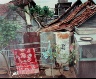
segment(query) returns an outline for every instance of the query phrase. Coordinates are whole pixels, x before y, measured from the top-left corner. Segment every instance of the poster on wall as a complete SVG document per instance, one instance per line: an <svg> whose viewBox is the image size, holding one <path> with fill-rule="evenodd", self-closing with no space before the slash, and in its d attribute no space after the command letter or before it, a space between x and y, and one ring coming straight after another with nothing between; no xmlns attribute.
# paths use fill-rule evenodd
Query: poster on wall
<svg viewBox="0 0 96 79"><path fill-rule="evenodd" d="M36 57L34 48L28 48L24 49L16 49L11 51L14 53L15 64L16 63L17 74L30 74L39 73L39 65L38 65Z"/></svg>
<svg viewBox="0 0 96 79"><path fill-rule="evenodd" d="M53 32L43 32L41 33L40 34L40 39L41 53L41 64L45 66L48 65L54 65L55 63L55 62L51 60L53 59L52 52L52 46L55 42L55 36Z"/></svg>
<svg viewBox="0 0 96 79"><path fill-rule="evenodd" d="M65 64L67 62L69 54L69 45L70 41L69 43L70 37L70 32L57 32L53 33L56 35L56 45L58 46L60 51L59 50L58 55L56 59L58 63L61 63L59 64L64 63ZM57 50L58 50L58 49L57 48Z"/></svg>

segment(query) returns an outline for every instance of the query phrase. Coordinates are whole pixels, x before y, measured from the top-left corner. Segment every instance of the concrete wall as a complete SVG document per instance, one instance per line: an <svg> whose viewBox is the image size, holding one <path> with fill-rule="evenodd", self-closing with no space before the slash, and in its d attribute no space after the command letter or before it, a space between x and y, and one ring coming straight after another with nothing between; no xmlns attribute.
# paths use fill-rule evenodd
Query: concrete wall
<svg viewBox="0 0 96 79"><path fill-rule="evenodd" d="M56 35L56 46L57 44L60 50L59 53L57 57L57 62L61 64L62 63L66 64L65 63L67 62L69 55L69 50L70 36L70 32L59 32L55 33ZM67 33L68 36L67 37L65 36ZM58 35L61 34L63 36ZM60 36L60 37L59 38L59 36ZM62 38L63 37L65 38ZM58 52L58 49L57 50Z"/></svg>

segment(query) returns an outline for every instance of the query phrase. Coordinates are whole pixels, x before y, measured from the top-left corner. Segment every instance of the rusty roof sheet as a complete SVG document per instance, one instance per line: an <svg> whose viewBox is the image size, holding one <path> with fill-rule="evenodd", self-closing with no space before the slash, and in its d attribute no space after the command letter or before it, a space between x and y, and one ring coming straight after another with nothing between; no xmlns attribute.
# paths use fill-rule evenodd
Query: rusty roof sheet
<svg viewBox="0 0 96 79"><path fill-rule="evenodd" d="M35 4L36 3L32 0L13 0L15 1L10 1L10 3L12 3L17 6L21 6L20 5L24 6L29 4L30 3L34 4L33 3Z"/></svg>
<svg viewBox="0 0 96 79"><path fill-rule="evenodd" d="M70 22L80 11L86 7L86 6L91 4L90 1L85 2L84 4L82 4L78 7L70 14L69 15L64 21L61 22L65 23Z"/></svg>
<svg viewBox="0 0 96 79"><path fill-rule="evenodd" d="M9 5L13 5L13 3L7 3L5 4L0 4L0 16L4 16L4 17L8 16L8 14L10 10ZM21 11L21 8L17 7L19 8L15 11L25 20L26 20L26 18L24 14L25 13Z"/></svg>
<svg viewBox="0 0 96 79"><path fill-rule="evenodd" d="M54 20L46 26L49 26L56 23L56 22L60 22L60 21L63 17L64 19L66 15L66 18L70 12L74 9L76 8L74 7L80 6L78 5L82 4L81 0L77 0L72 6L68 8L66 12L61 15L60 17Z"/></svg>
<svg viewBox="0 0 96 79"><path fill-rule="evenodd" d="M72 21L71 22L70 24L69 24L65 27L64 28L67 30L71 31L74 27L74 26L78 26L83 23L93 15L96 14L96 5L92 5L94 6L87 7L85 11L80 15L77 17ZM60 29L63 29L63 25L62 27L61 25Z"/></svg>
<svg viewBox="0 0 96 79"><path fill-rule="evenodd" d="M40 32L44 32L55 31L65 29L71 31L73 30L74 26L77 26L83 23L89 18L96 13L96 5L92 2L91 4L91 0L88 0L88 1L82 4L78 7L72 12L69 14L69 16L62 21L58 23L56 23L53 25L52 25L49 27L44 28L39 31Z"/></svg>
<svg viewBox="0 0 96 79"><path fill-rule="evenodd" d="M1 16L8 12L9 10L8 5L10 4L0 4L0 16Z"/></svg>

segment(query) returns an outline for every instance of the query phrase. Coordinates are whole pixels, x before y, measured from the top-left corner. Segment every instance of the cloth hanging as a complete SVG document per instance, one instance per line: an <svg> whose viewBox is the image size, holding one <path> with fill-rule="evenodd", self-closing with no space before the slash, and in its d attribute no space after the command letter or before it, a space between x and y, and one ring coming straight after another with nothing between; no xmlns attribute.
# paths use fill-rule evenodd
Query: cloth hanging
<svg viewBox="0 0 96 79"><path fill-rule="evenodd" d="M28 48L24 49L16 49L11 51L14 53L15 64L16 63L17 74L30 74L39 73L39 65L38 65L36 57L34 48Z"/></svg>

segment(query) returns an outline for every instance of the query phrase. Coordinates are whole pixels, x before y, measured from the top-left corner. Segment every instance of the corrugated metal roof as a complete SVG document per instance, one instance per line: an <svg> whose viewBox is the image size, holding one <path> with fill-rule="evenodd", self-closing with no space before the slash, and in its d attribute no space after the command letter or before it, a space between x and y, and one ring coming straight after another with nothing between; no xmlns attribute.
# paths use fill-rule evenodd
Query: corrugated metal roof
<svg viewBox="0 0 96 79"><path fill-rule="evenodd" d="M58 22L60 22L60 20L65 19L71 11L81 4L82 4L81 0L77 0L73 5L66 10L66 12L65 12L58 18L54 20L49 24L47 26L53 25L54 24Z"/></svg>
<svg viewBox="0 0 96 79"><path fill-rule="evenodd" d="M0 4L0 16L1 16L8 12L9 10L8 5L10 4Z"/></svg>
<svg viewBox="0 0 96 79"><path fill-rule="evenodd" d="M83 23L93 15L96 13L96 6L93 2L92 0L89 0L87 1L79 6L79 8L77 5L77 8L71 12L70 13L67 18L66 18L60 22L59 23L55 23L55 24L45 28L41 29L40 32L44 32L55 31L65 29L69 31L72 31L76 25L77 26L78 26Z"/></svg>
<svg viewBox="0 0 96 79"><path fill-rule="evenodd" d="M12 3L8 3L4 4L0 4L0 16L2 16L6 17L8 14L10 10L9 5L15 5ZM26 19L24 13L24 11L23 13L19 7L18 8L16 11L25 21Z"/></svg>
<svg viewBox="0 0 96 79"><path fill-rule="evenodd" d="M35 5L35 2L32 0L13 0L15 1L10 1L10 3L12 3L17 6L21 6L20 5L24 6L29 4L32 3L32 5Z"/></svg>

